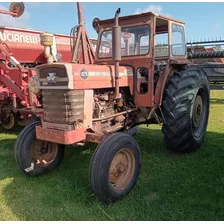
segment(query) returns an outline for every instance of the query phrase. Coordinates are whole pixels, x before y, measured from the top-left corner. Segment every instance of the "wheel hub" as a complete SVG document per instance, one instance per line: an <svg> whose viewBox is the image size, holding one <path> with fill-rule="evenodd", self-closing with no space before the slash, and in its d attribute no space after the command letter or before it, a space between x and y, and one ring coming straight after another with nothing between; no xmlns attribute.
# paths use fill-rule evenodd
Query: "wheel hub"
<svg viewBox="0 0 224 224"><path fill-rule="evenodd" d="M31 154L32 158L36 164L37 164L41 167L45 167L47 166L54 161L57 155L58 151L58 146L56 143L52 143L43 141L37 139L35 140L34 140L31 146Z"/></svg>
<svg viewBox="0 0 224 224"><path fill-rule="evenodd" d="M199 95L198 94L195 100L193 115L193 122L194 128L198 128L200 125L202 119L203 113L203 101L201 96Z"/></svg>
<svg viewBox="0 0 224 224"><path fill-rule="evenodd" d="M38 147L37 150L37 154L39 154L39 155L47 153L47 148L42 147Z"/></svg>
<svg viewBox="0 0 224 224"><path fill-rule="evenodd" d="M110 167L110 182L112 187L116 190L123 190L128 184L131 180L132 177L134 173L135 164L134 161L134 157L131 151L127 149L123 149L118 152L113 159L113 160Z"/></svg>

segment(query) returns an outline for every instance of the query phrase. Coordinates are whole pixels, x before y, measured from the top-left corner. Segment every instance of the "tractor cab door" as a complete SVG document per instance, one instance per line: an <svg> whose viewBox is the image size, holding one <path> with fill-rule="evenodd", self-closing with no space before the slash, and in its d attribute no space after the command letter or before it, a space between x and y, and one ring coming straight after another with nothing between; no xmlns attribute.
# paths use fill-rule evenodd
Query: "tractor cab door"
<svg viewBox="0 0 224 224"><path fill-rule="evenodd" d="M153 36L153 31L152 20L150 20L145 24L134 25L131 27L121 27L121 55L122 59L119 65L128 65L132 66L133 70L133 76L134 82L133 91L134 99L136 106L141 107L147 107L152 105L153 101L153 88L154 88L153 84L154 68L154 64L152 52L152 47L154 43Z"/></svg>

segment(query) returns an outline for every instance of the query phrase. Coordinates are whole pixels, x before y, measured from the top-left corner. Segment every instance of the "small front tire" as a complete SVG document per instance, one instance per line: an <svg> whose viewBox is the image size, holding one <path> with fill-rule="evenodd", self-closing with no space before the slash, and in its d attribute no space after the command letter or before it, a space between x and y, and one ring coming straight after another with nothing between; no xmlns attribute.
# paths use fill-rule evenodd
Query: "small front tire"
<svg viewBox="0 0 224 224"><path fill-rule="evenodd" d="M90 183L93 191L98 198L105 203L109 204L121 199L131 191L135 186L137 182L139 176L141 164L141 155L139 147L135 139L128 134L124 133L116 133L111 135L102 141L98 146L92 158L90 166Z"/></svg>
<svg viewBox="0 0 224 224"><path fill-rule="evenodd" d="M15 159L21 171L26 174L30 176L39 176L50 171L51 170L56 168L60 164L63 159L64 153L64 146L59 144L55 143L48 142L36 139L36 131L35 127L42 122L38 121L32 123L24 128L19 135L16 142L14 149Z"/></svg>

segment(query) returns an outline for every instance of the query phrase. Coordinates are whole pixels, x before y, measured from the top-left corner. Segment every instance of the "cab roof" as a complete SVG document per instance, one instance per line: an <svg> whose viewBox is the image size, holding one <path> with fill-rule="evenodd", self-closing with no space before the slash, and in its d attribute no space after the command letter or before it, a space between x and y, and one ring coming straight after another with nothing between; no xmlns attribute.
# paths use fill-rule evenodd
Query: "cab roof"
<svg viewBox="0 0 224 224"><path fill-rule="evenodd" d="M147 13L135 14L136 15L123 16L119 17L119 22L127 22L125 21L132 19L130 20L140 21L144 18L151 19L155 17L162 20L170 21L175 22L181 24L183 24L184 25L185 23L181 21L173 19L174 18L171 18L157 14L156 14L152 12L145 12ZM103 26L107 25L106 26L110 24L113 24L114 22L114 18L110 19L102 20L99 21L99 25L105 25Z"/></svg>

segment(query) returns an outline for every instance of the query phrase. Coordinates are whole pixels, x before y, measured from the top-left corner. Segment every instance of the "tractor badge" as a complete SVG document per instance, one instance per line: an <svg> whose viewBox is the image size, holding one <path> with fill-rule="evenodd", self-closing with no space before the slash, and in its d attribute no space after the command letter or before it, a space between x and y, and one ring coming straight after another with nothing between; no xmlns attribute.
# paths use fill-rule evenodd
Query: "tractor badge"
<svg viewBox="0 0 224 224"><path fill-rule="evenodd" d="M83 68L80 73L81 78L84 80L86 80L88 76L88 71L84 68Z"/></svg>
<svg viewBox="0 0 224 224"><path fill-rule="evenodd" d="M57 82L56 79L57 78L56 73L51 72L53 73L48 73L47 79L48 81L48 83L56 83Z"/></svg>

